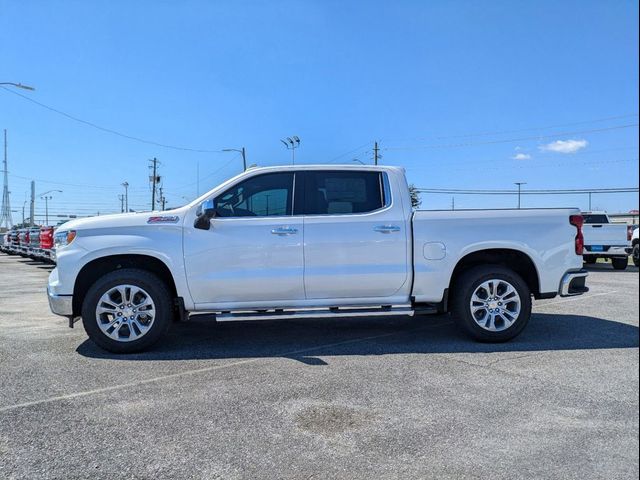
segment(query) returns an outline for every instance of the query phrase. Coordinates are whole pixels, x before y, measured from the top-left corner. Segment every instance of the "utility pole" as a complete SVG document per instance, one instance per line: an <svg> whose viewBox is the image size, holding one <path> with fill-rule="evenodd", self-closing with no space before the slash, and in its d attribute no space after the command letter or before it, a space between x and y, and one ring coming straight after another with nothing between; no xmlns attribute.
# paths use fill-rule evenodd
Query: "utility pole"
<svg viewBox="0 0 640 480"><path fill-rule="evenodd" d="M589 206L588 210L591 211L592 211L592 192L590 192L588 193L589 201Z"/></svg>
<svg viewBox="0 0 640 480"><path fill-rule="evenodd" d="M379 150L378 143L376 140L374 143L374 165L378 165L379 154Z"/></svg>
<svg viewBox="0 0 640 480"><path fill-rule="evenodd" d="M120 194L118 196L119 201L120 199L121 207L121 213L124 213L124 195Z"/></svg>
<svg viewBox="0 0 640 480"><path fill-rule="evenodd" d="M34 226L35 222L35 181L31 180L31 191L30 212L30 226Z"/></svg>
<svg viewBox="0 0 640 480"><path fill-rule="evenodd" d="M24 228L25 224L25 209L27 201L26 199L23 203L22 212L22 225Z"/></svg>
<svg viewBox="0 0 640 480"><path fill-rule="evenodd" d="M125 189L124 200L125 204L125 208L124 211L128 213L129 212L128 197L128 190L129 184L126 180L122 185Z"/></svg>
<svg viewBox="0 0 640 480"><path fill-rule="evenodd" d="M152 190L151 207L152 211L155 210L156 204L156 186L160 181L160 177L157 175L158 163L157 159L155 157L149 162L152 162L152 169L153 173L149 180L152 182Z"/></svg>
<svg viewBox="0 0 640 480"><path fill-rule="evenodd" d="M159 200L160 204L161 202L162 209L164 212L166 204L166 199L163 193L163 187L160 187L159 190L160 197Z"/></svg>
<svg viewBox="0 0 640 480"><path fill-rule="evenodd" d="M518 187L518 207L516 208L520 209L521 207L521 186L528 184L525 182L514 182Z"/></svg>
<svg viewBox="0 0 640 480"><path fill-rule="evenodd" d="M451 210L455 210L455 197L452 196L451 201Z"/></svg>
<svg viewBox="0 0 640 480"><path fill-rule="evenodd" d="M8 180L7 145L7 130L4 128L4 150L3 173L4 180L3 185L3 190L2 205L0 213L0 228L5 225L8 231L12 226L12 220L10 204Z"/></svg>

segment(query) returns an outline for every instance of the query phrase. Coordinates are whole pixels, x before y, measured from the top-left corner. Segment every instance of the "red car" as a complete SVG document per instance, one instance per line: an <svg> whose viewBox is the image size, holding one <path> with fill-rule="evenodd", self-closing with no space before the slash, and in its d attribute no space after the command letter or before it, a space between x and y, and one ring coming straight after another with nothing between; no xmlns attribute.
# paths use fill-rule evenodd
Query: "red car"
<svg viewBox="0 0 640 480"><path fill-rule="evenodd" d="M54 263L52 252L53 246L53 239L54 227L50 226L44 226L40 228L40 247L41 259Z"/></svg>

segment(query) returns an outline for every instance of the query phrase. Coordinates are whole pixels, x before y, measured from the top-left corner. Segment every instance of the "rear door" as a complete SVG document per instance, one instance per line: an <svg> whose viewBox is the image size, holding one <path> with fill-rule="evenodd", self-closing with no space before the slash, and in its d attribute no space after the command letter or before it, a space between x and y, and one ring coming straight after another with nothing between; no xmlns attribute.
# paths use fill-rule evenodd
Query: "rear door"
<svg viewBox="0 0 640 480"><path fill-rule="evenodd" d="M392 202L387 174L377 171L331 170L304 171L304 286L307 299L352 298L370 299L391 297L399 291L408 280L407 234L402 204Z"/></svg>

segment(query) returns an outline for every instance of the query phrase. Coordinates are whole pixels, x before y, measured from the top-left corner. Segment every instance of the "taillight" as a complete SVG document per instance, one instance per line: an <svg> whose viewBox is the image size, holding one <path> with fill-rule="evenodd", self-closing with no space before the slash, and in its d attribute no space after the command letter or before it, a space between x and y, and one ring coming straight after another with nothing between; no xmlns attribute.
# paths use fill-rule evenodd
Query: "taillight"
<svg viewBox="0 0 640 480"><path fill-rule="evenodd" d="M575 251L576 255L583 256L584 246L584 238L582 228L584 224L584 219L582 215L571 215L569 219L571 225L576 226L577 232L575 239Z"/></svg>

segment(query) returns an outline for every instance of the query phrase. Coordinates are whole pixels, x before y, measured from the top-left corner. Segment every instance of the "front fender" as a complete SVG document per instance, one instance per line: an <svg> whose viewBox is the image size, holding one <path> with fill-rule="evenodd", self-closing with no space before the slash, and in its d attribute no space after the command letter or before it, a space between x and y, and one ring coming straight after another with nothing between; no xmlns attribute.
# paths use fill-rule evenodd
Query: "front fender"
<svg viewBox="0 0 640 480"><path fill-rule="evenodd" d="M187 286L182 248L182 227L177 225L167 226L163 225L152 229L142 227L133 232L130 226L127 232L118 232L118 228L102 229L95 231L79 231L78 235L72 244L57 250L57 274L59 287L57 293L69 295L73 294L75 281L81 269L94 260L119 255L142 255L152 257L162 262L171 273L176 287L177 295L183 298L187 309L193 308L193 302Z"/></svg>

